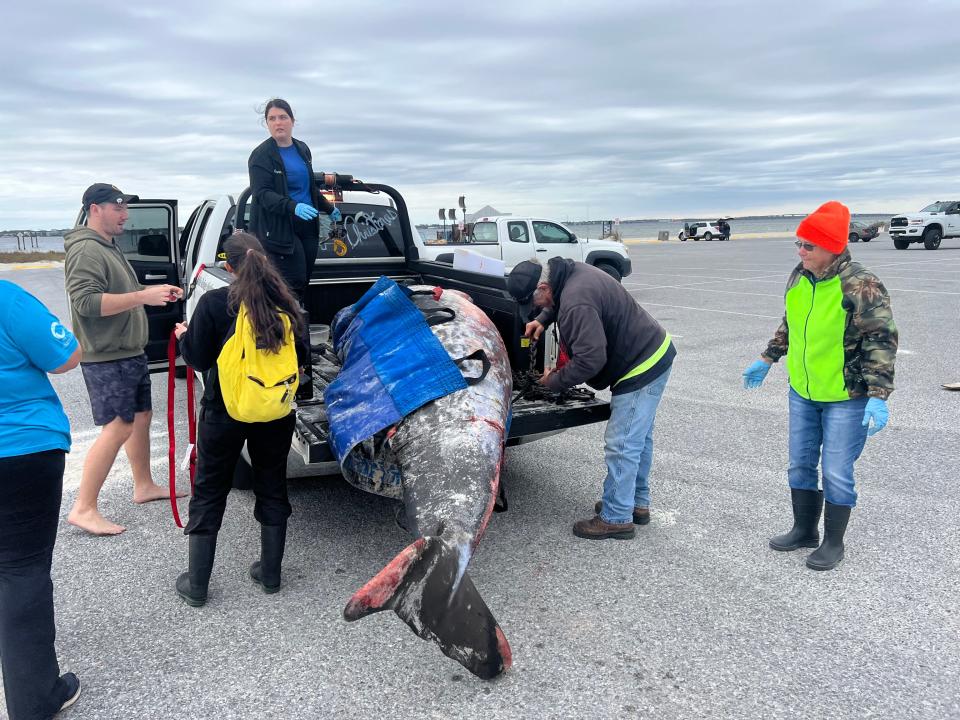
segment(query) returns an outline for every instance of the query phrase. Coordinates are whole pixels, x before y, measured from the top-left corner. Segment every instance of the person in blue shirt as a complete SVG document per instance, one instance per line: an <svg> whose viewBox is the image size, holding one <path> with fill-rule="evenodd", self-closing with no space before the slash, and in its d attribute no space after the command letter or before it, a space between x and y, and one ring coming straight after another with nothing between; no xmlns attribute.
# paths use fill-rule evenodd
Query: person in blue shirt
<svg viewBox="0 0 960 720"><path fill-rule="evenodd" d="M333 222L341 221L341 213L318 190L314 176L311 151L305 143L292 136L295 119L291 106L282 98L268 100L263 117L271 136L254 149L248 160L252 204L249 231L259 239L279 270L302 303L319 248L319 226L318 217L320 210L328 214Z"/></svg>
<svg viewBox="0 0 960 720"><path fill-rule="evenodd" d="M80 693L80 681L72 672L61 675L54 646L55 629L51 565L59 518L65 460L71 441L69 422L46 374L61 374L79 365L82 353L78 341L41 302L14 283L0 280L0 386L4 389L0 396L0 652L7 709L10 720L48 718L75 702Z"/></svg>

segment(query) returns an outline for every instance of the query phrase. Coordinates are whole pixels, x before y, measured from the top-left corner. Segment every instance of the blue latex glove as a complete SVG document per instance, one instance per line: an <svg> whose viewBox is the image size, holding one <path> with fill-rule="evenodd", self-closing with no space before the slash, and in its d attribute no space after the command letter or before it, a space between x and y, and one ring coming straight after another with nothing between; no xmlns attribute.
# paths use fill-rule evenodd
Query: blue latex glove
<svg viewBox="0 0 960 720"><path fill-rule="evenodd" d="M771 366L771 364L763 360L755 360L743 373L744 387L750 389L759 387L763 382Z"/></svg>
<svg viewBox="0 0 960 720"><path fill-rule="evenodd" d="M866 405L862 422L862 426L868 428L867 433L868 437L873 435L883 429L887 424L889 417L888 407L886 401L878 398L870 398Z"/></svg>
<svg viewBox="0 0 960 720"><path fill-rule="evenodd" d="M294 213L298 218L305 220L310 220L316 218L319 214L317 209L306 203L297 203Z"/></svg>
<svg viewBox="0 0 960 720"><path fill-rule="evenodd" d="M335 207L329 215L329 216L334 223L340 222L342 219L342 214L339 208Z"/></svg>

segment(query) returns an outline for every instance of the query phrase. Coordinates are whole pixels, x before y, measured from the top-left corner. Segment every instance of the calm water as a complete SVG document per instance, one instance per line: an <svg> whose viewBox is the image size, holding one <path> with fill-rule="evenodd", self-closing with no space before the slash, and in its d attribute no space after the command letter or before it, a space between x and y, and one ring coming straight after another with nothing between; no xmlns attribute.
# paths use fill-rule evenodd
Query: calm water
<svg viewBox="0 0 960 720"><path fill-rule="evenodd" d="M49 237L37 237L31 242L30 238L21 243L20 252L40 252L57 251L62 252L64 248L63 238L59 236L53 236ZM0 235L0 253L18 251L17 237L14 235ZM26 249L22 248L25 241ZM40 246L38 247L32 246L32 244Z"/></svg>

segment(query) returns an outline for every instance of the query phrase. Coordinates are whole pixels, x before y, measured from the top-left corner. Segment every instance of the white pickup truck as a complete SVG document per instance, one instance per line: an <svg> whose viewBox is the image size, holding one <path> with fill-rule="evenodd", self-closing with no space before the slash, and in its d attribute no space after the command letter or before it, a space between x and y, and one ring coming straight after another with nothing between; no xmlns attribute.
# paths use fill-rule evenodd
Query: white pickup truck
<svg viewBox="0 0 960 720"><path fill-rule="evenodd" d="M337 310L357 301L382 274L401 282L432 285L464 291L491 317L504 339L515 375L531 368L529 343L521 337L528 318L506 290L505 278L464 271L445 263L422 259L424 245L399 192L389 186L360 183L349 176L317 174L317 182L326 196L340 208L344 221L334 227L326 214L320 217L321 244L305 302L312 324L329 325ZM143 199L130 205L130 216L117 242L144 285L166 283L184 287L185 300L162 307L146 307L151 335L147 350L153 372L167 370L166 347L174 324L191 316L203 292L230 284L233 277L222 268L222 246L236 228L244 229L249 217L250 189L239 194L210 197L193 210L182 231L178 233L177 201ZM607 420L610 410L607 401L576 395L560 404L544 399L514 399L508 445L518 445L571 427ZM303 394L299 393L294 447L315 474L331 474L339 471L328 443L323 391L329 381L315 371ZM540 371L556 357L555 341L548 332L546 343L541 343L531 364ZM239 462L236 485L249 485L249 466ZM315 354L315 369L325 365ZM81 212L77 224L85 224L86 216Z"/></svg>
<svg viewBox="0 0 960 720"><path fill-rule="evenodd" d="M889 233L897 250L906 250L911 243L922 242L926 250L938 249L943 238L960 237L960 201L937 201L915 213L905 214L892 217L889 226Z"/></svg>
<svg viewBox="0 0 960 720"><path fill-rule="evenodd" d="M464 243L425 246L420 256L429 259L452 262L455 248L465 248L477 253L502 260L508 271L519 262L538 257L545 259L556 256L567 258L593 265L619 280L629 275L632 270L631 261L623 243L617 241L580 238L560 223L544 219L529 217L510 216L482 217L475 221Z"/></svg>

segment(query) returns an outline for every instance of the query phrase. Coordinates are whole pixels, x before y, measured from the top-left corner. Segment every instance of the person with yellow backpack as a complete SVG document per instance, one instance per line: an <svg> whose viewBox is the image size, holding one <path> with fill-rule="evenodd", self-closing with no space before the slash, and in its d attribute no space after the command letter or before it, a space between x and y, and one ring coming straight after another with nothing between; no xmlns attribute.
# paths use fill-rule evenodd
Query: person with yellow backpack
<svg viewBox="0 0 960 720"><path fill-rule="evenodd" d="M188 604L197 608L206 602L218 535L237 460L246 441L251 461L255 502L254 515L261 525L261 558L250 567L250 576L267 594L280 590L281 564L285 546L287 519L291 513L286 484L286 465L295 423L293 404L301 368L309 359L304 322L298 302L255 236L240 231L225 241L226 269L236 275L232 285L207 292L201 297L189 326L181 322L175 330L186 364L205 373L205 387L199 415L197 447L197 470L185 533L189 539L189 570L177 577L176 592Z"/></svg>

